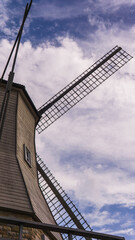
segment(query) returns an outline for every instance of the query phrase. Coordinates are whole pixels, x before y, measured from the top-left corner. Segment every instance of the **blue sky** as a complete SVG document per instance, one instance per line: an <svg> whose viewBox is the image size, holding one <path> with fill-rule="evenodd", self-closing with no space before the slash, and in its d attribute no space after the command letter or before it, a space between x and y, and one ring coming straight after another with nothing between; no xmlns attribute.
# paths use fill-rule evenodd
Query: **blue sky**
<svg viewBox="0 0 135 240"><path fill-rule="evenodd" d="M45 162L66 191L77 204L77 206L90 224L94 231L102 232L124 236L128 240L135 240L135 234L135 146L135 83L134 58L129 63L64 116L47 129L44 133L36 136L37 152ZM15 71L15 81L25 85L36 106L39 107L62 88L90 66L112 48L117 44L133 56L135 55L135 0L82 0L38 0L33 0L33 5L25 26ZM25 5L28 2L24 0L3 0L0 3L0 67L2 73L2 71L19 27L22 17ZM9 72L10 68L7 72L6 79Z"/></svg>

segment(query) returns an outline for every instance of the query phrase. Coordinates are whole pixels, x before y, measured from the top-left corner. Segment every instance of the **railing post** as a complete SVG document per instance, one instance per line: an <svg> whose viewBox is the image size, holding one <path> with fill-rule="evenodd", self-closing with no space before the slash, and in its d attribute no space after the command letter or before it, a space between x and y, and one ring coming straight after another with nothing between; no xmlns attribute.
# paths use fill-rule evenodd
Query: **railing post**
<svg viewBox="0 0 135 240"><path fill-rule="evenodd" d="M45 240L45 235L41 235L41 240Z"/></svg>
<svg viewBox="0 0 135 240"><path fill-rule="evenodd" d="M70 232L68 235L68 240L72 240L72 234Z"/></svg>
<svg viewBox="0 0 135 240"><path fill-rule="evenodd" d="M19 225L19 240L22 240L23 227L23 225Z"/></svg>

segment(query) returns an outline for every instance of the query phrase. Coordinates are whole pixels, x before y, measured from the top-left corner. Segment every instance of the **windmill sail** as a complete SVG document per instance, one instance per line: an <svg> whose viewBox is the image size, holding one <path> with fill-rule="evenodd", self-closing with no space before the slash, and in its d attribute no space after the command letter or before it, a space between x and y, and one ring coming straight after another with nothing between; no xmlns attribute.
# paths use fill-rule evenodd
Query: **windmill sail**
<svg viewBox="0 0 135 240"><path fill-rule="evenodd" d="M116 46L99 60L89 68L85 71L68 85L64 88L48 101L38 109L39 113L41 116L41 118L37 126L37 130L39 134L64 114L86 96L96 88L107 79L124 65L133 57L130 55L120 47Z"/></svg>
<svg viewBox="0 0 135 240"><path fill-rule="evenodd" d="M37 163L38 175L39 185L50 210L57 224L57 225L65 227L76 228L77 228L90 231L92 230L84 218L74 204L70 199L57 181L48 168L38 155L37 156ZM77 240L85 239L82 237L74 237L74 239L79 239ZM67 239L67 236L68 235L64 234L62 235L63 239Z"/></svg>

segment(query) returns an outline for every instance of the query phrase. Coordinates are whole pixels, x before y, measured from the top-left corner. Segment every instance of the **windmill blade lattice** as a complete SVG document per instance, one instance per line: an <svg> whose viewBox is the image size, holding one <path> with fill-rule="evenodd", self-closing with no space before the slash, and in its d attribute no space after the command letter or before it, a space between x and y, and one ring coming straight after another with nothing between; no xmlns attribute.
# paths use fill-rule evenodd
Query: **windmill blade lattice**
<svg viewBox="0 0 135 240"><path fill-rule="evenodd" d="M90 231L92 230L84 218L74 204L67 195L55 178L45 164L37 154L37 161L38 177L39 185L45 199L54 218L56 222L59 226L74 228L77 228ZM86 239L84 237L74 236L74 239L78 240L82 240ZM66 234L62 234L63 239L68 239L68 237Z"/></svg>
<svg viewBox="0 0 135 240"><path fill-rule="evenodd" d="M39 109L39 114L42 116L37 126L37 130L39 134L64 114L86 96L96 88L124 65L133 57L130 55L120 47L116 46L99 60L79 76L59 92L47 102L42 106Z"/></svg>

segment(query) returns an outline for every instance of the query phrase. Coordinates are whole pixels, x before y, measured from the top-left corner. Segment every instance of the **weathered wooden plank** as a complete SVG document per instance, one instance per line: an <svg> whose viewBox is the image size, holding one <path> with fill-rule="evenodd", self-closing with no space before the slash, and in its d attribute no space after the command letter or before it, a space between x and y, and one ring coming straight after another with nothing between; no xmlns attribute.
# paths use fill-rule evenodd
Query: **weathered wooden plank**
<svg viewBox="0 0 135 240"><path fill-rule="evenodd" d="M16 124L17 102L17 91L12 90L11 95L9 101L8 107L3 130L2 138L0 142L0 208L7 207L5 208L13 209L18 211L33 212L31 206L28 195L26 190L24 181L17 161L16 154ZM4 93L4 88L0 86L0 106L1 106L2 101Z"/></svg>
<svg viewBox="0 0 135 240"><path fill-rule="evenodd" d="M36 121L33 117L32 113L29 110L27 106L24 102L21 96L19 96L18 112L17 123L18 128L17 129L17 155L22 172L27 188L31 201L33 208L37 217L43 222L55 224L55 222L49 209L45 201L38 184L37 175L37 169L35 155L35 127ZM26 163L24 160L24 154L23 149L22 147L25 142L26 147L27 146L31 153L32 163L32 167L30 168ZM21 138L19 137L21 132ZM22 131L23 128L23 133Z"/></svg>
<svg viewBox="0 0 135 240"><path fill-rule="evenodd" d="M31 212L29 206L28 209L25 205L21 205L15 204L15 200L12 204L12 201L9 206L9 203L8 205L6 201L2 202L0 202L1 208L0 209L2 209L3 211L4 207L7 212L9 208L11 210L12 210L16 212L17 210L17 212L21 212L22 213L23 212L31 214L33 214L33 212Z"/></svg>

